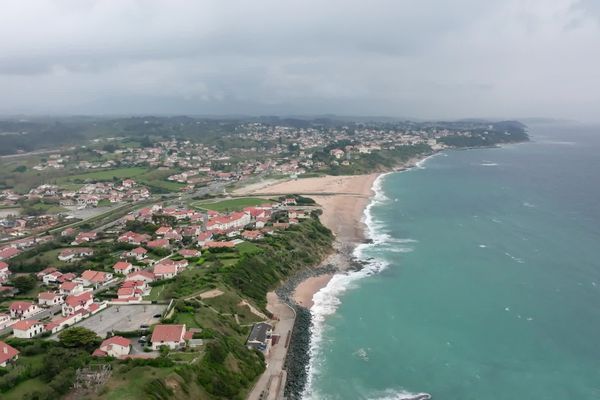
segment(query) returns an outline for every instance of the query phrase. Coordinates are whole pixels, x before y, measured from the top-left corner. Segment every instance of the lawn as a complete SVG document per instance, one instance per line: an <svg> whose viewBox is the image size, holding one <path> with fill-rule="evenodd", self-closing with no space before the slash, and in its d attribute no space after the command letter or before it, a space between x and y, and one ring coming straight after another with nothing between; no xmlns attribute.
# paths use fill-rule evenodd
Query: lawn
<svg viewBox="0 0 600 400"><path fill-rule="evenodd" d="M32 393L38 391L43 391L47 387L47 383L38 378L34 378L22 382L15 387L7 393L2 393L2 400L21 400L28 397Z"/></svg>
<svg viewBox="0 0 600 400"><path fill-rule="evenodd" d="M212 210L220 212L227 211L238 211L244 209L242 208L257 206L263 204L270 204L274 202L273 200L252 197L242 198L228 199L220 201L214 202L196 202L191 205L196 208Z"/></svg>
<svg viewBox="0 0 600 400"><path fill-rule="evenodd" d="M252 243L248 242L243 242L235 246L235 247L238 251L240 255L249 254L253 254L257 252L260 252L261 250L258 246Z"/></svg>
<svg viewBox="0 0 600 400"><path fill-rule="evenodd" d="M67 176L60 179L61 186L72 184L74 182L95 181L111 181L115 178L120 179L131 178L135 180L139 183L156 189L167 191L178 191L186 185L165 180L176 171L168 170L164 170L150 169L142 167L128 167L126 168L119 168L102 170Z"/></svg>
<svg viewBox="0 0 600 400"><path fill-rule="evenodd" d="M119 179L126 178L134 178L147 172L148 170L142 167L128 167L126 168L119 168L102 170L84 173L83 174L71 175L63 178L59 181L65 182L84 181L88 180L107 181L112 180L114 176Z"/></svg>
<svg viewBox="0 0 600 400"><path fill-rule="evenodd" d="M154 301L159 300L164 300L163 295L164 290L166 285L162 285L160 286L152 287L151 291L149 295L144 297L144 300Z"/></svg>
<svg viewBox="0 0 600 400"><path fill-rule="evenodd" d="M107 384L105 389L101 391L106 393L99 398L110 400L136 400L148 397L144 390L150 380L157 378L164 378L172 372L172 368L156 368L144 366L133 368L125 373L120 373L118 370L114 372L112 377Z"/></svg>

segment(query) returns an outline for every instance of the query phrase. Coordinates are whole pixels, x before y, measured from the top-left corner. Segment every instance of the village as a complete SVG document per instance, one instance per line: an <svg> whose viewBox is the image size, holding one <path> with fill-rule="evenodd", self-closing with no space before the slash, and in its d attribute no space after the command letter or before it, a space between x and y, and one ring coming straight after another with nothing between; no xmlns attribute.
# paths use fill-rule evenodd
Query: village
<svg viewBox="0 0 600 400"><path fill-rule="evenodd" d="M255 243L308 219L316 207L299 205L296 197L275 199L243 198L209 203L192 208L164 206L157 204L130 212L105 231L86 231L76 228L67 228L52 235L46 235L27 241L22 239L7 246L0 252L0 311L0 337L30 340L41 338L57 339L62 330L79 326L89 328L104 339L93 353L93 357L110 357L120 359L139 358L146 359L159 357L162 349L197 352L203 348L202 329L183 323L163 323L167 321L178 322L174 298L159 295L181 275L193 276L203 270L211 257L226 265L237 252L256 251ZM272 327L268 317L249 304L247 312L257 324L250 323L247 347L269 354ZM26 269L31 258L23 258L28 252L35 251L36 247L45 246L42 258L50 262L39 271L27 274L12 271ZM7 350L0 354L0 366L19 365L19 351L0 340L0 347ZM204 301L224 295L221 290L200 284L200 291L185 297ZM34 288L26 293L9 284L25 277L35 277ZM225 206L232 211L215 211L211 209L214 205ZM105 254L100 260L91 261L97 253Z"/></svg>

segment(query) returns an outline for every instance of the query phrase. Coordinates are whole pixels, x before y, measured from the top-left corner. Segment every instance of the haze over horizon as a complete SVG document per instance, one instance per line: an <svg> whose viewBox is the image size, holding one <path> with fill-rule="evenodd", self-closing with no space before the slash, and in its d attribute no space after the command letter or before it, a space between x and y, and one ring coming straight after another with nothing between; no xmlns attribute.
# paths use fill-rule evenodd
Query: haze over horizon
<svg viewBox="0 0 600 400"><path fill-rule="evenodd" d="M39 0L25 3L7 2L0 5L0 114L94 114L295 115L369 115L428 119L553 117L597 122L600 98L600 54L600 6L595 0L520 0L494 1L459 0L450 5L439 0L409 1L378 0L369 2L334 0L324 4L312 0L284 2L271 0L248 2L129 0L113 1Z"/></svg>

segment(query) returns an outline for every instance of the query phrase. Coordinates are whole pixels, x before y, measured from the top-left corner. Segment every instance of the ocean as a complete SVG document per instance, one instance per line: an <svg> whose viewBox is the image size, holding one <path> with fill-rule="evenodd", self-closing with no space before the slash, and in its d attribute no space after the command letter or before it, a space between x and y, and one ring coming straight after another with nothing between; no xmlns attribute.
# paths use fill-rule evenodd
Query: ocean
<svg viewBox="0 0 600 400"><path fill-rule="evenodd" d="M530 125L531 142L490 149L448 151L435 155L409 171L384 175L375 182L376 195L364 214L373 243L359 246L354 254L367 264L362 271L338 275L315 296L308 382L303 396L304 400L403 399L426 392L435 400L600 399L600 135L600 127L562 124Z"/></svg>

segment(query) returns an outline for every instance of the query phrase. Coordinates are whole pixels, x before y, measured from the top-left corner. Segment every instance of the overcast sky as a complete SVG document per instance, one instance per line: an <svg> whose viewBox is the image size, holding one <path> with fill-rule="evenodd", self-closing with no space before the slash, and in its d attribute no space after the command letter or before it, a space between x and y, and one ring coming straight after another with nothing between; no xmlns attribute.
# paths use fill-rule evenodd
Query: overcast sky
<svg viewBox="0 0 600 400"><path fill-rule="evenodd" d="M554 117L600 121L600 0L296 0L206 0L190 1L168 0L93 0L18 1L0 0L0 113L123 114L135 113L190 114L309 114L378 115L424 118L489 117L493 118Z"/></svg>

